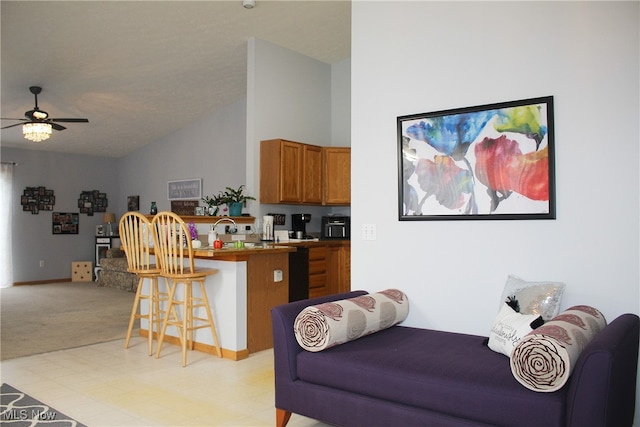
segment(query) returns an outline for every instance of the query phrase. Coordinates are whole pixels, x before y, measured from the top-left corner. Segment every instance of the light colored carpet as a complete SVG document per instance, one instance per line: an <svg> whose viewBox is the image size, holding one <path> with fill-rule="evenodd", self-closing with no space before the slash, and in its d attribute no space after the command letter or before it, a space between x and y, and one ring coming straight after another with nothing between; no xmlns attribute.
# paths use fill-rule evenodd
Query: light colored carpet
<svg viewBox="0 0 640 427"><path fill-rule="evenodd" d="M112 288L99 287L93 282L65 282L36 285L24 285L0 289L0 360L4 360L125 338L126 332L135 294ZM138 330L134 329L133 334L138 334Z"/></svg>

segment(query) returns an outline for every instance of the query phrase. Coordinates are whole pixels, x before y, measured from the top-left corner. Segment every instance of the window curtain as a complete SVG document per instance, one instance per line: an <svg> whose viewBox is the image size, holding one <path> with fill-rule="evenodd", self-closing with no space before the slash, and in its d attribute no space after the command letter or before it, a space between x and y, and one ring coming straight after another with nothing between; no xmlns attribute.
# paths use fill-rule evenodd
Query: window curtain
<svg viewBox="0 0 640 427"><path fill-rule="evenodd" d="M10 163L0 163L0 255L0 284L0 288L4 288L12 286L13 282L12 255L12 208L13 204L11 203L13 174L14 165Z"/></svg>

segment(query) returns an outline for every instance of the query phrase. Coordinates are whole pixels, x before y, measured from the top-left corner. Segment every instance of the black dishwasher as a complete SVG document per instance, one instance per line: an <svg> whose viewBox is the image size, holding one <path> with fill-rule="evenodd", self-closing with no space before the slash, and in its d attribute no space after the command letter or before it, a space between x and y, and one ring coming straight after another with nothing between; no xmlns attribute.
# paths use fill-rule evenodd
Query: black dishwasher
<svg viewBox="0 0 640 427"><path fill-rule="evenodd" d="M307 299L309 298L309 249L306 247L298 246L296 252L289 252L289 302Z"/></svg>

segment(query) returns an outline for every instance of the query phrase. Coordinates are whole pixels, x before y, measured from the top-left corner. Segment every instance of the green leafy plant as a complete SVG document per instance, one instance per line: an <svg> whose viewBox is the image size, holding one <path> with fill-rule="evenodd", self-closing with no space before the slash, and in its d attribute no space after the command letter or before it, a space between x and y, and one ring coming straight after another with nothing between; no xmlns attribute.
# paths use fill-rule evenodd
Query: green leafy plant
<svg viewBox="0 0 640 427"><path fill-rule="evenodd" d="M238 189L234 189L230 187L226 187L225 192L221 194L224 199L226 204L229 205L233 203L244 203L249 200L256 200L254 197L243 194L244 190L244 185L241 185Z"/></svg>
<svg viewBox="0 0 640 427"><path fill-rule="evenodd" d="M223 204L227 203L226 199L222 192L218 192L220 193L211 197L207 196L201 199L207 206L209 210L215 207L215 209L212 215L217 215L219 210L219 206L223 205Z"/></svg>

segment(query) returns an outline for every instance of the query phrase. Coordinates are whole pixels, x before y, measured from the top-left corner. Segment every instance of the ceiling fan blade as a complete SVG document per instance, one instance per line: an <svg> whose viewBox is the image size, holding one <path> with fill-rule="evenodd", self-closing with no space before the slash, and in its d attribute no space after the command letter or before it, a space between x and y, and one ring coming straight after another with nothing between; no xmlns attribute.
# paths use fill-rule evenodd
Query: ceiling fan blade
<svg viewBox="0 0 640 427"><path fill-rule="evenodd" d="M88 123L89 121L88 119L84 118L51 118L53 119L48 119L48 121L59 122L78 123Z"/></svg>
<svg viewBox="0 0 640 427"><path fill-rule="evenodd" d="M23 125L23 123L18 123L16 124L10 125L0 128L1 129L5 129L14 127Z"/></svg>
<svg viewBox="0 0 640 427"><path fill-rule="evenodd" d="M27 119L21 118L0 118L0 120L12 120L27 121Z"/></svg>
<svg viewBox="0 0 640 427"><path fill-rule="evenodd" d="M67 128L57 123L47 123L49 124L53 127L52 128L59 131L64 130ZM5 129L14 127L24 125L24 123L19 123L11 125L10 125L0 128L1 129ZM35 122L29 122L32 123L37 123Z"/></svg>

